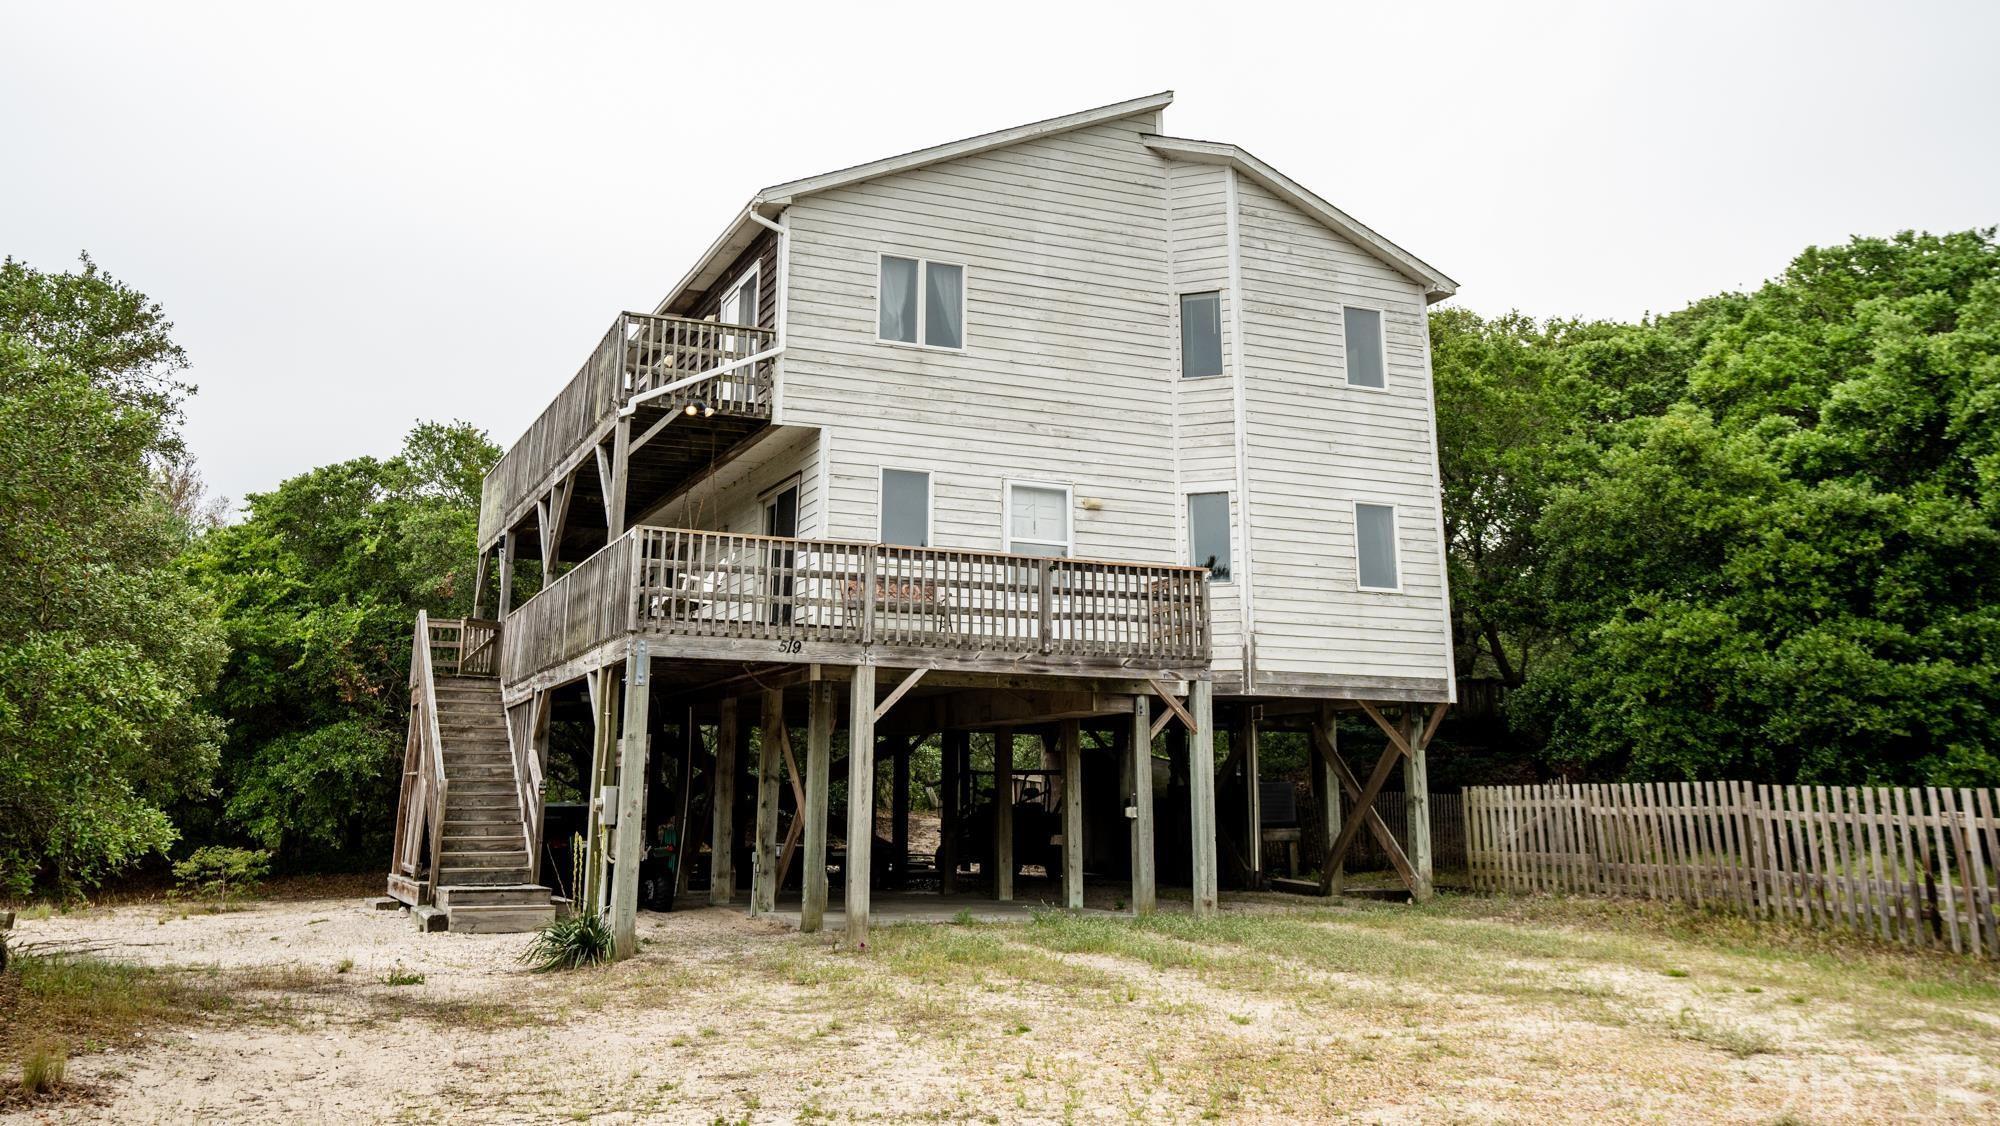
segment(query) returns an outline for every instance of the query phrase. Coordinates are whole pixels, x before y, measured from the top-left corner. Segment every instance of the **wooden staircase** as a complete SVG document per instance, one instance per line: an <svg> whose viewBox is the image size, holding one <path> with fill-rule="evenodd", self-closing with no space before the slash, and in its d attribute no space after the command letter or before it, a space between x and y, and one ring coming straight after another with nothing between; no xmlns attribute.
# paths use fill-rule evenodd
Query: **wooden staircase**
<svg viewBox="0 0 2000 1126"><path fill-rule="evenodd" d="M447 786L439 863L435 873L435 904L447 914L449 930L478 934L535 930L554 920L549 888L532 883L527 840L518 807L516 780L497 677L441 677L434 685Z"/></svg>
<svg viewBox="0 0 2000 1126"><path fill-rule="evenodd" d="M556 917L549 888L532 882L531 853L499 682L492 672L498 627L490 622L430 621L420 613L412 656L411 720L389 893L417 910L426 925L441 911L450 931L500 933L536 930ZM469 647L468 634L481 640Z"/></svg>

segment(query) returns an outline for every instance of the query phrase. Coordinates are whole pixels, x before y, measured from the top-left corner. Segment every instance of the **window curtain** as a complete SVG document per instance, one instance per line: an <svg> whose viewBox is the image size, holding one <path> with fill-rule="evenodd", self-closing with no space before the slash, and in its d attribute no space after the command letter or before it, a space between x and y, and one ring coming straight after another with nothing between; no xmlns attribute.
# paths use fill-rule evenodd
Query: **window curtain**
<svg viewBox="0 0 2000 1126"><path fill-rule="evenodd" d="M887 257L882 259L879 292L880 335L882 339L913 343L917 342L917 261L910 259Z"/></svg>
<svg viewBox="0 0 2000 1126"><path fill-rule="evenodd" d="M962 347L963 267L928 262L925 268L926 278L925 343L933 346L955 348Z"/></svg>

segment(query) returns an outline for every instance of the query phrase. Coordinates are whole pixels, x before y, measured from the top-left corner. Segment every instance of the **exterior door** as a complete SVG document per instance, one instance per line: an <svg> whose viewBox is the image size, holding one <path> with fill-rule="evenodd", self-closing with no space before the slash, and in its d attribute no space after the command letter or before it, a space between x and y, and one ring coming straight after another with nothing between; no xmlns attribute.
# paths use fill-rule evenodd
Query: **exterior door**
<svg viewBox="0 0 2000 1126"><path fill-rule="evenodd" d="M767 553L767 603L770 607L772 624L789 625L794 619L793 597L795 586L794 571L797 553L790 545L773 542ZM765 504L765 535L781 539L795 538L798 532L799 486L792 485L772 496Z"/></svg>

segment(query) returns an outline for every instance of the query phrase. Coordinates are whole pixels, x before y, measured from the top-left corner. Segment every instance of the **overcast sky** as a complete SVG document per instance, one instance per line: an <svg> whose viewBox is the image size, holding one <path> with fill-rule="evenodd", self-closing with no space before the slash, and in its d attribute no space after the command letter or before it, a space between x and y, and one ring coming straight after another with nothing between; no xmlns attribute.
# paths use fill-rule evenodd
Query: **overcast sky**
<svg viewBox="0 0 2000 1126"><path fill-rule="evenodd" d="M1087 3L933 3L906 7L774 4L114 4L0 0L0 251L57 270L82 252L164 304L195 364L187 434L214 489L237 498L320 463L393 451L416 419L464 417L509 444L575 370L620 309L651 307L759 186L1163 89L1176 90L1167 132L1240 144L1461 282L1461 302L1479 311L1632 318L1772 276L1802 246L1909 228L1952 230L2000 222L2000 3L1316 4L1269 12L1252 3L1149 4L1097 17Z"/></svg>

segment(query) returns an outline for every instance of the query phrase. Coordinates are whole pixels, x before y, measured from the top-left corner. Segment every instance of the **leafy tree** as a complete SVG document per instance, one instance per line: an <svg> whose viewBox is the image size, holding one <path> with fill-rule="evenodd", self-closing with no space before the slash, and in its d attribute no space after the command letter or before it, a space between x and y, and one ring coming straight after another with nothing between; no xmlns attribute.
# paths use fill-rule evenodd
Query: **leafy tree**
<svg viewBox="0 0 2000 1126"><path fill-rule="evenodd" d="M27 894L39 884L64 897L171 845L177 836L166 806L209 792L222 728L198 703L218 673L224 650L211 606L173 564L191 534L157 486L163 471L184 457L175 426L185 387L174 378L186 363L158 306L85 260L74 273L42 273L9 258L0 264L0 760L0 893Z"/></svg>
<svg viewBox="0 0 2000 1126"><path fill-rule="evenodd" d="M1991 566L2000 542L2000 252L1990 230L1937 236L1909 234L1808 251L1757 293L1710 299L1679 313L1566 348L1565 367L1598 373L1609 350L1635 378L1578 384L1570 425L1590 437L1584 472L1551 488L1530 533L1538 551L1528 572L1559 642L1515 701L1523 728L1546 740L1550 761L1597 773L1641 777L1747 777L1780 781L1987 784L2000 780L2000 570Z"/></svg>
<svg viewBox="0 0 2000 1126"><path fill-rule="evenodd" d="M457 617L469 610L480 482L500 452L482 433L465 424L425 423L411 431L400 454L387 460L365 457L315 469L247 498L247 519L205 534L190 558L190 570L221 606L232 654L213 703L231 724L221 767L226 799L210 832L240 831L294 865L377 862L385 855L406 723L411 629L417 610Z"/></svg>

